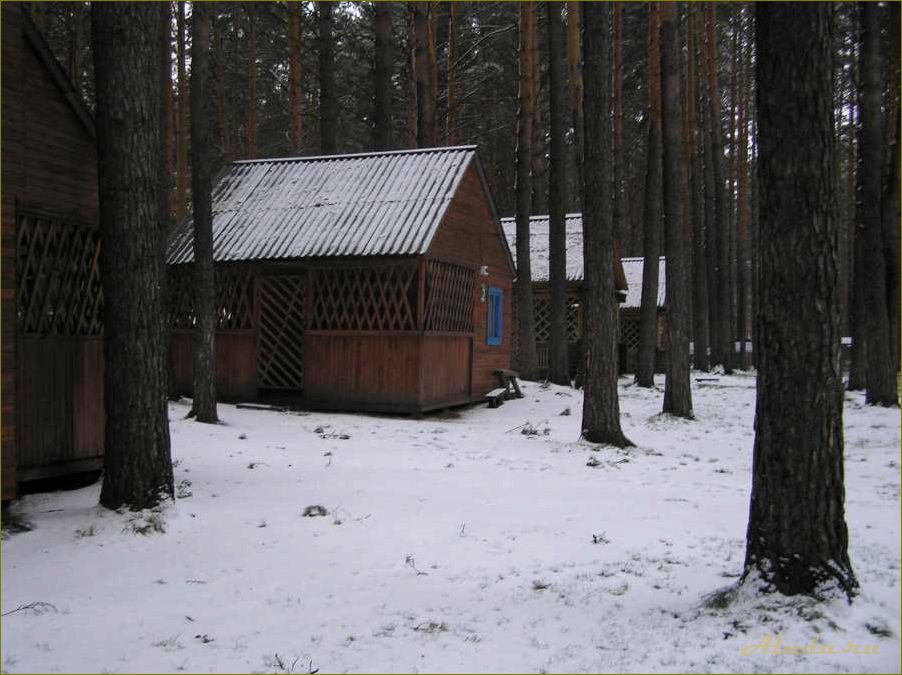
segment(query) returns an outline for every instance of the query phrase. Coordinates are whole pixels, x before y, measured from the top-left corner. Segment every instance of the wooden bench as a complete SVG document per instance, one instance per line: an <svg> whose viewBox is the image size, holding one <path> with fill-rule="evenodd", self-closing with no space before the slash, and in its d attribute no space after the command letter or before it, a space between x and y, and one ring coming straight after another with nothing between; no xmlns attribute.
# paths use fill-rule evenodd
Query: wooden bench
<svg viewBox="0 0 902 675"><path fill-rule="evenodd" d="M503 388L496 388L486 394L486 399L488 402L490 408L499 408L507 398L507 389Z"/></svg>
<svg viewBox="0 0 902 675"><path fill-rule="evenodd" d="M516 371L504 369L497 369L492 372L498 377L500 385L506 392L506 398L524 398L518 382L517 379L519 375Z"/></svg>

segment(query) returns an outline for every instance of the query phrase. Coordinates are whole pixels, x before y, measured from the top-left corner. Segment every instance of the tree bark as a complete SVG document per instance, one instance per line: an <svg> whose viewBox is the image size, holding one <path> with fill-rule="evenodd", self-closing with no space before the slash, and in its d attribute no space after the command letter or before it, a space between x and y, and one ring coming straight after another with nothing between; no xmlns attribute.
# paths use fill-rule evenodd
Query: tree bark
<svg viewBox="0 0 902 675"><path fill-rule="evenodd" d="M325 154L336 153L337 147L336 135L338 110L337 105L333 27L333 13L335 4L332 0L317 2L318 11L319 69L320 83L320 153Z"/></svg>
<svg viewBox="0 0 902 675"><path fill-rule="evenodd" d="M714 363L721 363L725 373L730 374L733 366L734 341L732 333L732 297L733 291L729 271L729 205L727 197L721 126L722 122L721 102L717 74L716 4L709 1L706 5L707 13L707 67L710 116L710 159L714 173L713 194L716 231L716 248L712 251L716 257L716 282L712 289L716 296L717 312L714 319L718 324L715 340L719 341Z"/></svg>
<svg viewBox="0 0 902 675"><path fill-rule="evenodd" d="M518 372L526 379L536 378L537 364L534 306L532 287L530 249L531 181L531 148L533 113L530 107L534 98L531 92L532 72L530 40L534 30L535 6L529 2L520 4L519 51L519 94L516 185L516 232L517 278L515 286L517 309L517 320L518 350L516 357Z"/></svg>
<svg viewBox="0 0 902 675"><path fill-rule="evenodd" d="M549 65L550 121L549 190L549 280L550 302L549 357L549 380L555 384L570 385L570 378L567 349L566 311L567 305L565 196L566 192L566 158L565 131L566 103L565 99L566 83L564 72L564 29L559 2L547 2Z"/></svg>
<svg viewBox="0 0 902 675"><path fill-rule="evenodd" d="M567 5L567 52L571 116L573 128L573 140L575 163L579 188L582 189L582 171L584 156L583 90L581 56L581 34L580 1L568 0ZM619 3L615 3L615 7L619 7ZM619 8L614 10L619 13Z"/></svg>
<svg viewBox="0 0 902 675"><path fill-rule="evenodd" d="M540 42L540 19L541 13L537 5L535 29L531 37L532 85L531 90L533 97L532 109L534 114L533 123L532 154L532 170L533 192L532 197L534 214L548 214L548 184L545 154L546 150L545 128L542 122L541 71Z"/></svg>
<svg viewBox="0 0 902 675"><path fill-rule="evenodd" d="M681 149L680 50L677 16L674 3L661 3L662 155L662 196L665 230L666 256L666 294L668 350L663 411L680 417L693 418L690 378L688 335L689 321L689 279L681 201L685 193L685 180Z"/></svg>
<svg viewBox="0 0 902 675"><path fill-rule="evenodd" d="M424 1L413 1L415 42L414 55L414 70L416 89L416 113L417 147L431 147L435 145L435 113L432 96L431 71L429 59L428 3Z"/></svg>
<svg viewBox="0 0 902 675"><path fill-rule="evenodd" d="M293 152L300 154L303 149L302 118L301 111L302 83L301 38L301 3L294 0L289 0L287 4L288 16L289 73L289 136Z"/></svg>
<svg viewBox="0 0 902 675"><path fill-rule="evenodd" d="M760 3L757 8L757 89L760 208L760 304L758 316L758 385L752 483L744 577L757 575L768 589L785 594L814 593L827 585L839 585L850 597L857 585L848 555L844 506L843 451L843 400L839 348L839 291L837 284L837 227L833 202L836 181L833 161L831 35L831 6L827 3Z"/></svg>
<svg viewBox="0 0 902 675"><path fill-rule="evenodd" d="M150 3L98 3L92 6L92 30L95 76L101 242L101 276L104 299L104 401L106 417L105 434L104 476L99 503L113 509L126 505L133 509L150 508L174 494L166 398L166 346L163 320L161 220L165 218L160 197L160 88L162 59L159 32L160 10Z"/></svg>
<svg viewBox="0 0 902 675"><path fill-rule="evenodd" d="M649 7L649 30L648 43L649 83L648 88L649 110L647 163L645 181L645 196L643 254L644 258L639 327L639 342L637 352L636 385L643 387L654 387L655 354L658 340L657 307L662 221L662 149L661 126L661 95L660 2L650 2Z"/></svg>
<svg viewBox="0 0 902 675"><path fill-rule="evenodd" d="M178 4L177 23L177 44L178 110L177 127L176 188L175 218L180 222L185 218L187 211L187 196L189 179L188 168L188 113L189 101L185 54L186 48L185 6L184 0L180 0Z"/></svg>
<svg viewBox="0 0 902 675"><path fill-rule="evenodd" d="M883 226L881 217L882 159L882 145L883 123L881 107L880 68L880 37L879 8L877 4L861 2L859 12L861 23L861 76L859 141L860 157L860 195L865 266L859 271L865 277L865 304L868 352L867 362L866 403L874 405L897 405L896 372L893 366L887 300Z"/></svg>
<svg viewBox="0 0 902 675"><path fill-rule="evenodd" d="M452 146L458 144L458 119L459 115L458 106L458 77L456 64L459 54L459 21L460 3L452 1L449 5L447 75L447 102L446 131L447 145Z"/></svg>
<svg viewBox="0 0 902 675"><path fill-rule="evenodd" d="M748 122L750 93L752 84L751 75L751 46L745 43L746 32L743 28L740 32L743 37L742 50L740 87L741 93L739 104L738 167L739 173L737 199L738 223L738 304L737 308L738 326L738 335L740 342L739 367L746 370L750 365L747 345L750 339L750 318L752 278L751 273L750 246L750 224L751 214L748 151ZM745 11L740 10L740 23Z"/></svg>
<svg viewBox="0 0 902 675"><path fill-rule="evenodd" d="M162 78L161 91L161 159L162 165L161 186L163 203L162 208L165 215L164 232L164 238L168 233L168 228L174 215L173 175L174 171L173 107L171 65L171 2L160 3L160 29Z"/></svg>
<svg viewBox="0 0 902 675"><path fill-rule="evenodd" d="M623 242L626 234L624 219L623 192L623 113L622 80L622 23L621 18L622 2L613 2L613 77L612 93L613 101L613 135L612 139L613 167L613 194L612 207L614 234L614 241Z"/></svg>
<svg viewBox="0 0 902 675"><path fill-rule="evenodd" d="M225 73L225 61L222 43L223 39L221 27L222 19L214 15L213 26L213 58L215 66L216 77L217 113L222 159L224 163L229 163L234 160L235 153L232 128L230 122L231 116L228 101L228 97Z"/></svg>
<svg viewBox="0 0 902 675"><path fill-rule="evenodd" d="M406 147L412 148L417 146L417 105L416 66L416 41L415 2L407 2L407 51L409 58L406 59L406 75L405 79L406 85Z"/></svg>
<svg viewBox="0 0 902 675"><path fill-rule="evenodd" d="M193 405L191 413L199 422L217 423L215 368L215 289L213 255L212 214L212 179L209 152L211 137L209 125L209 60L210 26L209 3L194 3L192 14L191 123L192 195L193 218L193 275L195 322L193 340Z"/></svg>
<svg viewBox="0 0 902 675"><path fill-rule="evenodd" d="M900 366L900 275L902 271L900 267L900 202L900 151L898 135L891 145L889 170L881 200L882 220L885 249L888 315L890 327L890 342L893 372L898 374ZM900 109L896 106L895 125L897 130L900 126Z"/></svg>
<svg viewBox="0 0 902 675"><path fill-rule="evenodd" d="M248 22L248 44L247 65L248 99L245 122L245 159L255 159L257 155L257 47L256 43L257 35L256 7L250 3L245 5Z"/></svg>
<svg viewBox="0 0 902 675"><path fill-rule="evenodd" d="M704 129L704 120L696 88L699 78L700 47L699 13L694 6L689 5L688 33L689 37L688 54L690 59L687 80L690 92L686 95L690 107L688 115L691 132L689 136L691 169L693 177L690 194L693 240L693 262L692 266L693 288L693 364L696 369L706 372L711 369L708 355L709 343L709 311L707 255L705 236L704 194L706 179L703 160L703 143L697 142Z"/></svg>
<svg viewBox="0 0 902 675"><path fill-rule="evenodd" d="M393 5L389 2L375 2L374 6L375 16L375 69L374 78L375 82L374 139L374 147L378 150L388 150L392 148L392 76L393 66L391 13Z"/></svg>
<svg viewBox="0 0 902 675"><path fill-rule="evenodd" d="M585 325L584 340L586 376L584 387L582 435L587 441L624 447L633 445L621 431L617 383L617 330L619 309L615 301L614 272L614 236L611 209L611 182L610 167L612 144L610 89L611 9L609 3L587 3L584 12L586 34L592 37L584 43L585 125L584 205L583 214ZM554 32L554 25L549 24L549 32Z"/></svg>

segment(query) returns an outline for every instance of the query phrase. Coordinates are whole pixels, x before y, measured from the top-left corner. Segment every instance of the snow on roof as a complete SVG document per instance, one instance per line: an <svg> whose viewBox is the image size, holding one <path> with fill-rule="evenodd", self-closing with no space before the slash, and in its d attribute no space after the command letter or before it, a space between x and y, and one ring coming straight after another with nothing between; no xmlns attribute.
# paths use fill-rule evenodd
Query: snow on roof
<svg viewBox="0 0 902 675"><path fill-rule="evenodd" d="M621 261L628 285L627 299L621 304L621 308L637 308L641 307L642 281L644 266L644 257L623 257ZM665 304L666 291L665 280L665 257L661 256L659 261L657 303L658 308L663 308Z"/></svg>
<svg viewBox="0 0 902 675"><path fill-rule="evenodd" d="M230 163L213 188L213 223L214 257L216 261L283 259L329 256L421 255L428 249L455 191L476 154L476 145L374 153L241 161ZM168 260L171 265L193 261L193 221L190 216L175 228L169 239Z"/></svg>
<svg viewBox="0 0 902 675"><path fill-rule="evenodd" d="M549 281L549 215L544 215L530 216L531 277L533 281L545 282ZM583 271L582 218L581 213L571 213L565 215L566 233L566 277L568 281L583 281ZM501 223L513 257L516 263L516 220L512 218L501 218Z"/></svg>

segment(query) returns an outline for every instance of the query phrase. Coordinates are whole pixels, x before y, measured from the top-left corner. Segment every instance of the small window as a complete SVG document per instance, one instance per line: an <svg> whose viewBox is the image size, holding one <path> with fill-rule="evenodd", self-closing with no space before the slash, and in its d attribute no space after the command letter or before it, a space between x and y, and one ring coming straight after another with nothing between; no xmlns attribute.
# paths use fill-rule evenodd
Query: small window
<svg viewBox="0 0 902 675"><path fill-rule="evenodd" d="M488 291L487 322L487 344L491 346L497 346L501 344L503 332L503 291L495 287L490 287Z"/></svg>

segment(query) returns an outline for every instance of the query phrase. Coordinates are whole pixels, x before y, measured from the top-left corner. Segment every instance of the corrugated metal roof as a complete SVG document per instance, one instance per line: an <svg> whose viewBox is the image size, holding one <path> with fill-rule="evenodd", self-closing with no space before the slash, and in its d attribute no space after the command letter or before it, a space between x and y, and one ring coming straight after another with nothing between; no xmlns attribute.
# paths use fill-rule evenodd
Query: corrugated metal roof
<svg viewBox="0 0 902 675"><path fill-rule="evenodd" d="M549 215L536 215L530 217L531 278L535 282L549 282ZM583 226L581 213L570 213L565 215L566 237L566 280L578 282L584 280L583 253ZM502 218L501 223L512 255L516 260L516 218ZM632 287L632 282L623 278L615 264L615 286L620 292ZM641 271L639 284L641 288ZM615 243L615 253L617 248Z"/></svg>
<svg viewBox="0 0 902 675"><path fill-rule="evenodd" d="M241 161L230 164L219 178L213 190L213 221L214 261L298 259L310 257L420 255L427 251L456 189L476 154L476 146L448 147L362 154ZM169 239L168 260L173 265L193 261L193 223L190 217L176 227Z"/></svg>
<svg viewBox="0 0 902 675"><path fill-rule="evenodd" d="M627 308L639 308L641 304L642 281L644 265L644 257L623 257L621 261L628 284L628 290L626 300L620 307ZM666 289L665 256L660 256L659 261L657 306L662 309L665 305Z"/></svg>

